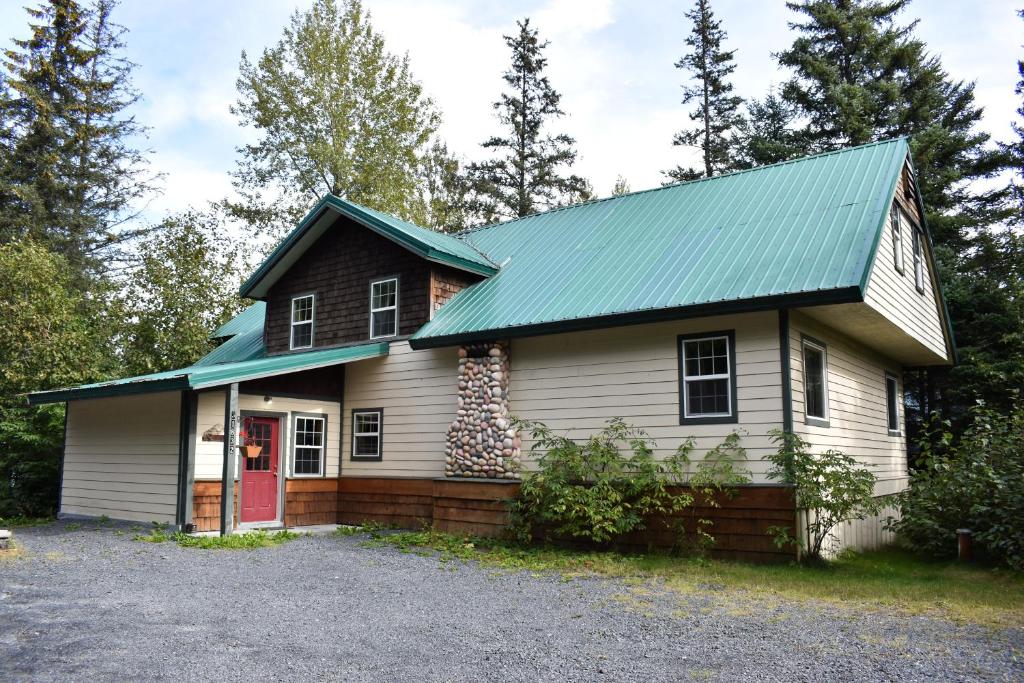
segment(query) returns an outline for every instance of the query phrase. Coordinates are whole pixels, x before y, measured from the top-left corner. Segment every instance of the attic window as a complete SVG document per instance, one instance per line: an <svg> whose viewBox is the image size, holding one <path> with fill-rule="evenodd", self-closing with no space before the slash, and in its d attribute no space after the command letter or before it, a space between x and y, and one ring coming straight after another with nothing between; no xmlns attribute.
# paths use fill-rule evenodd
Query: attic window
<svg viewBox="0 0 1024 683"><path fill-rule="evenodd" d="M396 336L397 330L398 278L392 278L371 283L370 304L370 339Z"/></svg>
<svg viewBox="0 0 1024 683"><path fill-rule="evenodd" d="M924 293L924 264L923 259L922 236L921 231L915 230L913 240L913 259L915 283L916 288L919 293Z"/></svg>
<svg viewBox="0 0 1024 683"><path fill-rule="evenodd" d="M903 244L902 215L900 209L894 202L890 212L890 220L893 246L894 268L902 275L904 272Z"/></svg>
<svg viewBox="0 0 1024 683"><path fill-rule="evenodd" d="M315 304L315 295L309 294L292 298L291 314L290 345L291 350L311 348L313 344L313 332Z"/></svg>

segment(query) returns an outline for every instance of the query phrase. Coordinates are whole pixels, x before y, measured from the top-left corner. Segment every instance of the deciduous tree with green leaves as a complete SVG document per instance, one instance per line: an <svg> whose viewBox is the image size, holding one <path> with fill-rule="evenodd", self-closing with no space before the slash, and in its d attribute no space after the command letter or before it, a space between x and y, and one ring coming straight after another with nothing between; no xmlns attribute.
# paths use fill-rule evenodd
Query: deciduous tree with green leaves
<svg viewBox="0 0 1024 683"><path fill-rule="evenodd" d="M552 134L545 132L552 120L565 115L560 108L560 94L553 88L544 72L548 62L543 52L549 43L541 40L528 18L517 23L518 33L503 37L512 54L511 67L502 76L508 88L494 106L505 134L491 137L481 145L498 155L489 160L471 164L468 169L473 181L475 214L485 223L498 219L520 217L551 208L588 199L592 196L589 184L583 177L564 173L576 162L575 139L564 133Z"/></svg>
<svg viewBox="0 0 1024 683"><path fill-rule="evenodd" d="M119 297L119 307L126 321L121 332L124 369L129 374L142 374L186 367L213 349L209 334L241 309L241 302L236 293L239 280L238 259L230 244L217 237L217 216L188 210L170 217L141 245L142 261Z"/></svg>
<svg viewBox="0 0 1024 683"><path fill-rule="evenodd" d="M0 245L0 326L0 516L17 515L39 516L52 513L56 502L61 450L63 439L64 406L28 407L24 393L100 379L113 370L104 347L109 331L100 321L82 314L91 309L86 300L89 296L74 285L72 271L64 258L29 238Z"/></svg>
<svg viewBox="0 0 1024 683"><path fill-rule="evenodd" d="M427 154L440 120L435 106L411 73L408 57L398 57L388 52L383 38L372 26L369 15L358 0L316 0L308 10L296 10L277 44L264 50L255 62L243 51L237 83L239 98L233 109L241 125L253 128L259 139L242 147L233 183L240 198L224 202L230 214L258 234L279 239L327 192L407 219L424 222L423 179Z"/></svg>
<svg viewBox="0 0 1024 683"><path fill-rule="evenodd" d="M722 45L728 36L713 13L709 0L697 0L695 6L685 15L692 23L691 32L684 42L692 49L675 64L676 68L687 71L693 80L693 84L683 86L682 104L687 105L696 102L696 108L688 115L697 125L677 133L672 141L674 145L700 148L702 168L686 168L679 166L664 173L673 181L682 181L708 177L735 169L732 135L742 121L741 107L744 100L733 93L733 86L729 79L736 67L734 60L735 50L725 50Z"/></svg>

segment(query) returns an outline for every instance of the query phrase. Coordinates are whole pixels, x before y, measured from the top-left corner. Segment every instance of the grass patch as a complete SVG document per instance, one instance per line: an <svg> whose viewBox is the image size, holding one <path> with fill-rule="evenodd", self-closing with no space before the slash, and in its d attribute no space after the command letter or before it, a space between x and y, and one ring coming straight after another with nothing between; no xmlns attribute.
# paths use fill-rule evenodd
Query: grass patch
<svg viewBox="0 0 1024 683"><path fill-rule="evenodd" d="M55 521L55 517L28 517L20 516L0 517L0 528L6 529L32 527L46 525Z"/></svg>
<svg viewBox="0 0 1024 683"><path fill-rule="evenodd" d="M996 627L1024 627L1024 575L1012 571L946 561L927 561L904 550L894 548L864 553L849 553L822 566L785 565L760 565L654 554L627 555L611 552L594 552L542 547L522 547L495 540L453 536L431 530L386 534L373 534L364 546L392 546L408 553L428 548L436 552L442 561L475 560L492 567L509 570L556 571L568 576L598 575L623 579L630 583L658 578L666 589L685 595L704 595L728 588L740 591L742 596L729 596L732 605L739 597L765 601L781 598L797 601L814 601L860 609L896 610L909 614L921 614Z"/></svg>
<svg viewBox="0 0 1024 683"><path fill-rule="evenodd" d="M182 547L204 549L232 549L236 550L255 549L277 546L300 537L300 534L285 530L270 532L261 529L240 534L234 534L227 536L194 536L178 531L169 532L164 525L155 525L148 535L137 534L134 540L151 543L160 543L172 541Z"/></svg>

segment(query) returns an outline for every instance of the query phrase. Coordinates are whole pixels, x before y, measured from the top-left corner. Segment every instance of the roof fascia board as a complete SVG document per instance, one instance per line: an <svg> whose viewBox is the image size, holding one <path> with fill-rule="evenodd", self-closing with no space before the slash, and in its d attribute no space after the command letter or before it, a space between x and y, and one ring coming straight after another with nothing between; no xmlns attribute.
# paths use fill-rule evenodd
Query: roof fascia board
<svg viewBox="0 0 1024 683"><path fill-rule="evenodd" d="M39 405L85 399L164 392L165 391L182 391L190 388L189 379L187 373L178 376L156 380L144 381L122 384L112 384L90 387L84 387L54 390L29 394L27 398L30 405Z"/></svg>
<svg viewBox="0 0 1024 683"><path fill-rule="evenodd" d="M191 389L204 389L224 385L228 383L246 381L322 368L345 363L388 355L389 351L389 342L375 344L358 355L353 357L341 357L333 356L318 362L280 368L268 371L258 371L242 374L223 376L224 367L215 365L206 366L200 374L216 375L208 379L190 380ZM286 354L286 357L301 354Z"/></svg>
<svg viewBox="0 0 1024 683"><path fill-rule="evenodd" d="M862 291L857 285L837 289L762 297L742 300L709 303L557 321L499 329L478 331L433 337L409 338L410 347L416 350L456 345L463 343L571 332L720 315L775 310L781 307L796 307L846 303L859 303L863 301Z"/></svg>

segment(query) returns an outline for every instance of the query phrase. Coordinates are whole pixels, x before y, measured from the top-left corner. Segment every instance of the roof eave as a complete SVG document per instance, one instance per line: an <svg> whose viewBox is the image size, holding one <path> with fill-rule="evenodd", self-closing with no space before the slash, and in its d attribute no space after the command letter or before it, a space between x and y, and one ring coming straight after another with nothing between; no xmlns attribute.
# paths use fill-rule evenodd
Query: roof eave
<svg viewBox="0 0 1024 683"><path fill-rule="evenodd" d="M67 401L162 392L167 391L181 391L191 389L188 373L177 376L157 380L133 382L124 384L112 383L108 385L88 387L76 387L31 393L27 395L29 405L41 405L67 402Z"/></svg>
<svg viewBox="0 0 1024 683"><path fill-rule="evenodd" d="M720 315L844 303L859 303L863 301L863 292L858 284L841 288L775 295L746 299L706 303L676 307L655 309L539 323L512 327L435 336L413 337L409 340L411 347L416 350L457 345L465 343L573 332Z"/></svg>
<svg viewBox="0 0 1024 683"><path fill-rule="evenodd" d="M259 298L266 293L252 294L260 284L287 253L292 248L302 239L310 228L315 225L326 209L330 209L352 220L425 259L483 276L490 276L498 273L498 268L474 262L456 255L447 253L414 240L392 228L373 216L346 204L333 195L327 195L304 217L295 230L284 240L246 281L239 290L241 297Z"/></svg>

